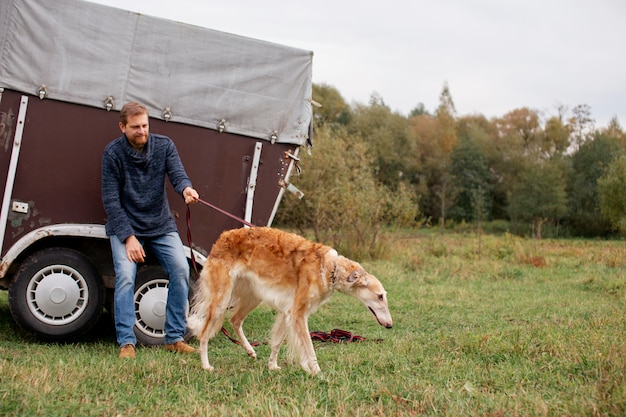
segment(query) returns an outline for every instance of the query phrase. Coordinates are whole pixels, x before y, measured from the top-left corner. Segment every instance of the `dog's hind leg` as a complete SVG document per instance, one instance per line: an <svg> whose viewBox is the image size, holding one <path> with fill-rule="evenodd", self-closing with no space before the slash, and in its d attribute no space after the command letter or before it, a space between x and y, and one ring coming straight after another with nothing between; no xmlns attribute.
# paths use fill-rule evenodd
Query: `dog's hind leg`
<svg viewBox="0 0 626 417"><path fill-rule="evenodd" d="M202 282L201 289L201 305L197 308L204 308L205 314L205 319L199 334L200 345L199 345L202 367L207 370L211 371L214 369L210 364L208 358L208 342L219 330L222 326L227 308L230 302L232 290L232 284L227 269L219 265L208 262L201 275Z"/></svg>
<svg viewBox="0 0 626 417"><path fill-rule="evenodd" d="M277 363L278 353L286 332L286 326L285 313L281 312L278 312L271 333L271 352L268 364L268 368L271 370L276 370L280 369Z"/></svg>
<svg viewBox="0 0 626 417"><path fill-rule="evenodd" d="M210 364L208 358L208 342L219 330L222 326L224 320L225 312L227 305L219 305L210 307L211 312L208 312L205 323L199 338L200 341L199 348L201 359L202 367L207 370L211 371L214 369Z"/></svg>
<svg viewBox="0 0 626 417"><path fill-rule="evenodd" d="M248 294L247 298L239 297L237 304L230 319L230 322L234 329L242 345L249 356L255 359L258 358L253 348L246 337L243 331L243 323L246 316L262 302L256 298L252 294Z"/></svg>

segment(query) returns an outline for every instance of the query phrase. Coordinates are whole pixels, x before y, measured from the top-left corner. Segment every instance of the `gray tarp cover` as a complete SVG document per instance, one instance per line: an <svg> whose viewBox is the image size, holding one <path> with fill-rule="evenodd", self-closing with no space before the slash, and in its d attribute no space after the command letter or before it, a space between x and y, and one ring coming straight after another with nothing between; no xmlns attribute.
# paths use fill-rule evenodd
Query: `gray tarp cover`
<svg viewBox="0 0 626 417"><path fill-rule="evenodd" d="M278 132L278 142L303 144L307 141L311 115L312 52L275 44L78 0L0 0L0 86L34 95L42 84L46 86L48 98L103 108L106 97L113 96L115 111L128 101L138 101L147 106L151 117L161 118L164 108L170 108L173 121L216 129L220 119L226 119L226 131L256 138L268 140L273 131Z"/></svg>

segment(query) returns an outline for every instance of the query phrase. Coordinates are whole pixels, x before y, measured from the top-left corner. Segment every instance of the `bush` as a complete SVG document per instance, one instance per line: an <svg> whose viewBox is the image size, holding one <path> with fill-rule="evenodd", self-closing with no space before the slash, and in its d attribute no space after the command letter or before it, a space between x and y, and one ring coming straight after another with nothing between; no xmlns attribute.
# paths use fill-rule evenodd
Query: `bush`
<svg viewBox="0 0 626 417"><path fill-rule="evenodd" d="M410 227L415 225L420 213L414 192L402 184L394 192L376 181L374 163L367 155L367 146L361 139L350 136L342 129L321 127L316 135L316 145L311 155L306 155L301 158L302 174L298 177L292 178L292 182L306 195L300 200L288 195L283 200L275 222L288 228L297 228L302 234L306 230L313 230L315 240L332 246L344 255L356 259L369 259L384 256L387 245L379 232L382 226Z"/></svg>

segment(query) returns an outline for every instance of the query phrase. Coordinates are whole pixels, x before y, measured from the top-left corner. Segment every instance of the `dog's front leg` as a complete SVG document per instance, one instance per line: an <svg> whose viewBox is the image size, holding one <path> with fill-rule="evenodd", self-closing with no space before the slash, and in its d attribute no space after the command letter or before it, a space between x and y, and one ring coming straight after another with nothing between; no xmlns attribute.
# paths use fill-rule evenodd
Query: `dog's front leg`
<svg viewBox="0 0 626 417"><path fill-rule="evenodd" d="M271 333L271 352L268 364L268 368L271 370L276 370L280 369L277 363L278 353L286 332L285 314L281 312L278 312Z"/></svg>
<svg viewBox="0 0 626 417"><path fill-rule="evenodd" d="M321 370L319 366L313 344L310 335L308 324L308 317L304 317L301 317L294 320L295 338L296 340L293 342L297 344L297 349L300 354L300 363L303 369L315 377Z"/></svg>

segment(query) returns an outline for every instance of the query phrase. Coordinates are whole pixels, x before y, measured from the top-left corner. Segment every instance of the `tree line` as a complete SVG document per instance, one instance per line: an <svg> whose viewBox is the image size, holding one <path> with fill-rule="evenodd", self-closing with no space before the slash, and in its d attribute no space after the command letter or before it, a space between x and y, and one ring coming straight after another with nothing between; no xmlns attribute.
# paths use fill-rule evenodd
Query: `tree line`
<svg viewBox="0 0 626 417"><path fill-rule="evenodd" d="M440 94L438 107L431 112L420 102L407 116L394 111L375 92L367 104L358 103L349 105L334 86L314 84L312 98L322 106L314 108L314 132L312 152L301 160L302 175L292 180L306 195L302 201L287 199L283 205L279 222L303 229L314 229L317 238L339 243L341 233L365 234L372 254L376 250L377 232L383 225L435 225L443 228L469 224L479 227L498 224L512 232L540 238L547 235L561 236L608 237L626 230L626 136L615 116L606 127L596 128L590 106L583 104L571 108L561 105L551 115L529 108L514 109L502 116L489 119L480 114L458 116L449 87L445 83Z"/></svg>

